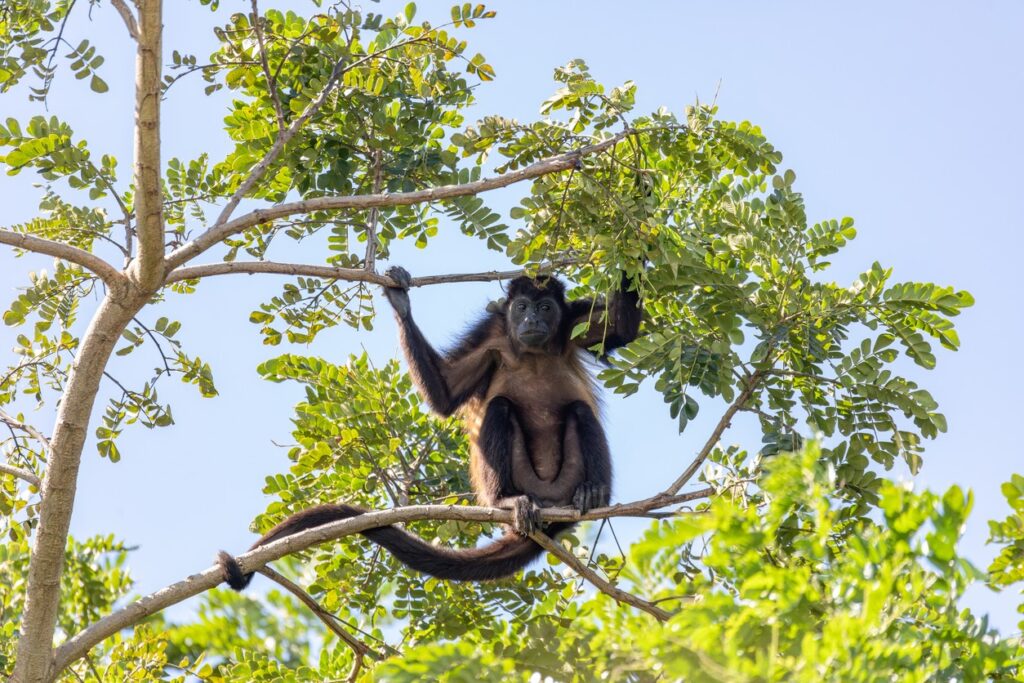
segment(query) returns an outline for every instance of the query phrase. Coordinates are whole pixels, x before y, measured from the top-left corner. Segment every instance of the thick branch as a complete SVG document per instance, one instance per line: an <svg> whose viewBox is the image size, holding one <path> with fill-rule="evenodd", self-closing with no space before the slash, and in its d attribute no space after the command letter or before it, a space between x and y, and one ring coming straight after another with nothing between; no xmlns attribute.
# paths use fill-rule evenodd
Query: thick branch
<svg viewBox="0 0 1024 683"><path fill-rule="evenodd" d="M600 590L622 604L631 605L652 615L661 621L666 621L671 617L670 613L643 599L619 589L588 567L573 554L544 533L537 532L529 536L546 550L557 557Z"/></svg>
<svg viewBox="0 0 1024 683"><path fill-rule="evenodd" d="M162 284L164 273L163 208L160 159L161 151L160 133L162 12L162 0L147 0L139 4L139 36L136 60L136 101L134 169L136 228L139 239L138 259L132 264L132 275L143 290L154 291Z"/></svg>
<svg viewBox="0 0 1024 683"><path fill-rule="evenodd" d="M81 266L97 275L109 285L122 280L123 276L118 270L101 258L89 252L69 245L25 234L0 229L0 244L7 244L30 252L52 256Z"/></svg>
<svg viewBox="0 0 1024 683"><path fill-rule="evenodd" d="M257 225L288 216L327 210L356 209L361 210L432 202L478 194L542 176L575 168L582 157L601 152L634 132L627 130L596 144L540 161L526 167L497 176L459 185L450 185L409 192L372 194L336 197L323 197L282 204L265 209L259 209L228 222L216 225L195 239L181 246L168 256L168 266L172 268L181 265L230 236Z"/></svg>
<svg viewBox="0 0 1024 683"><path fill-rule="evenodd" d="M139 29L135 18L127 4L122 0L111 0L111 4L121 16L131 37L137 41L139 40Z"/></svg>
<svg viewBox="0 0 1024 683"><path fill-rule="evenodd" d="M5 473L21 479L27 482L36 488L41 490L41 481L33 472L2 463L0 463L0 473Z"/></svg>
<svg viewBox="0 0 1024 683"><path fill-rule="evenodd" d="M182 267L175 270L167 278L166 283L226 274L251 274L264 273L286 275L299 275L357 282L364 282L386 286L398 286L391 278L359 268L345 268L305 264L293 264L262 261L258 262L228 262ZM445 275L435 275L412 278L411 287L463 282L484 282L509 279L523 275L525 271L521 270L498 271ZM563 263L547 264L540 267L539 272L548 272Z"/></svg>
<svg viewBox="0 0 1024 683"><path fill-rule="evenodd" d="M512 513L508 510L470 506L442 505L416 505L368 513L311 529L278 540L237 557L243 572L256 571L269 562L324 542L331 541L371 528L412 521L433 520L439 521L448 520L500 523L512 523ZM224 580L219 566L214 566L155 592L123 607L96 622L59 646L56 652L56 673L83 656L94 646L122 629L164 609L219 585ZM547 508L539 511L543 521L578 521L620 516L642 515L656 506L650 500L596 509L581 515L578 510L567 508ZM707 488L702 493L705 497L713 492ZM678 497L693 499L696 493ZM660 508L671 503L658 502Z"/></svg>

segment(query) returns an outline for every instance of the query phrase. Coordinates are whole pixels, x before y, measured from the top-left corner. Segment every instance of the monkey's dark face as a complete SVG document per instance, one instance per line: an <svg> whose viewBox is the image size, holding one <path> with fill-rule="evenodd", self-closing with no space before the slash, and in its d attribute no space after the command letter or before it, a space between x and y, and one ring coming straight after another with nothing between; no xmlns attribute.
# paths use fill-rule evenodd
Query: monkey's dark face
<svg viewBox="0 0 1024 683"><path fill-rule="evenodd" d="M541 296L535 299L525 296L517 296L509 303L508 314L509 332L517 342L529 349L542 349L555 336L561 323L562 313L559 303L552 296Z"/></svg>

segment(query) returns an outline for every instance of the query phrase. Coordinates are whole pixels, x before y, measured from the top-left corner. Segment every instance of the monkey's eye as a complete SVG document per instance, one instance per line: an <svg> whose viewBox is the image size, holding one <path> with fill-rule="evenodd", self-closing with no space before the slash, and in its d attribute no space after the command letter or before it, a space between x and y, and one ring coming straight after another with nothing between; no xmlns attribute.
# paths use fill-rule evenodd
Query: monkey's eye
<svg viewBox="0 0 1024 683"><path fill-rule="evenodd" d="M550 304L545 303L540 305L540 310L544 312L548 312L552 309L551 308Z"/></svg>
<svg viewBox="0 0 1024 683"><path fill-rule="evenodd" d="M516 310L521 311L525 311L527 307L525 303L526 302L519 302L516 306Z"/></svg>

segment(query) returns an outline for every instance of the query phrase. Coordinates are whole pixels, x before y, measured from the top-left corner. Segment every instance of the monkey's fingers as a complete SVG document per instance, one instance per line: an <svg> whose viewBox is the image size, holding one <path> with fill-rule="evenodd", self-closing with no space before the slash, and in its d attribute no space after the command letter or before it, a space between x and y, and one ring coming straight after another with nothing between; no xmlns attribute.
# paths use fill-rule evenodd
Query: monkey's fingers
<svg viewBox="0 0 1024 683"><path fill-rule="evenodd" d="M398 289L408 290L411 285L411 276L407 270L400 266L391 266L385 273L385 275L395 281Z"/></svg>
<svg viewBox="0 0 1024 683"><path fill-rule="evenodd" d="M520 535L527 536L541 529L539 510L534 502L529 496L523 495L515 498L512 510L513 514L513 531Z"/></svg>

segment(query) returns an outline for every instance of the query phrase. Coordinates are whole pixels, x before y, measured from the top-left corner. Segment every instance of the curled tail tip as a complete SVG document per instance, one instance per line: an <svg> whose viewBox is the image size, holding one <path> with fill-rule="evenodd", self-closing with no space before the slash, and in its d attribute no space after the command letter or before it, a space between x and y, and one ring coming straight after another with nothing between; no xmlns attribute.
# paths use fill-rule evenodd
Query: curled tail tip
<svg viewBox="0 0 1024 683"><path fill-rule="evenodd" d="M220 567L223 575L224 580L230 587L236 591L241 591L249 585L253 575L252 573L244 573L235 558L225 551L220 551L217 556L217 563Z"/></svg>

